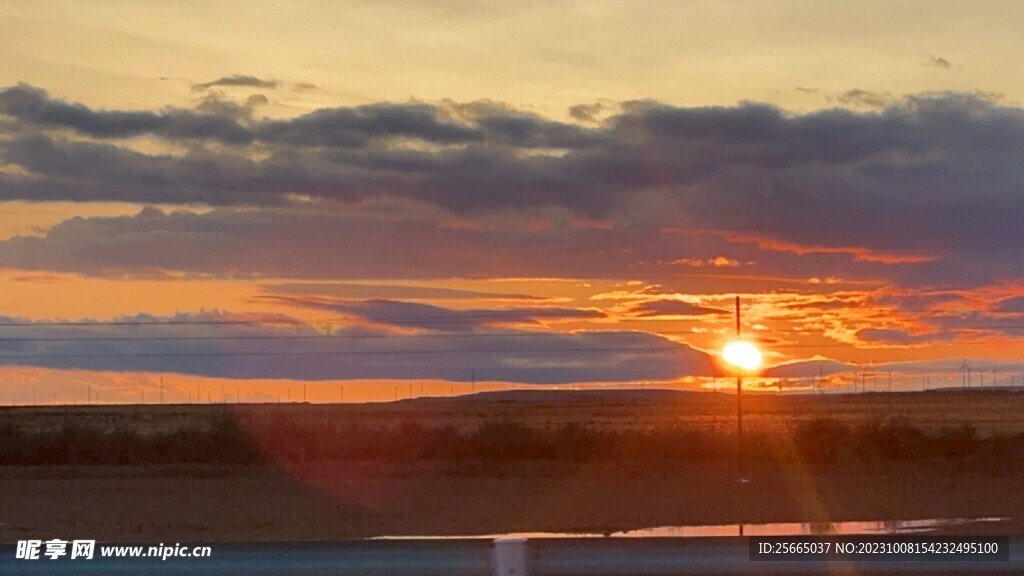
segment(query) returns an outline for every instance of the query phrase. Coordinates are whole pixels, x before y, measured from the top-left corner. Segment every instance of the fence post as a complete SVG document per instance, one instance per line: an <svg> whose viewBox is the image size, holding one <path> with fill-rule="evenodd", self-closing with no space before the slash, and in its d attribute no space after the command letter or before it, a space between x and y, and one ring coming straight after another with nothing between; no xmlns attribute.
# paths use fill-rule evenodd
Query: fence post
<svg viewBox="0 0 1024 576"><path fill-rule="evenodd" d="M507 537L495 539L492 551L492 576L529 576L527 545L527 540L523 538Z"/></svg>

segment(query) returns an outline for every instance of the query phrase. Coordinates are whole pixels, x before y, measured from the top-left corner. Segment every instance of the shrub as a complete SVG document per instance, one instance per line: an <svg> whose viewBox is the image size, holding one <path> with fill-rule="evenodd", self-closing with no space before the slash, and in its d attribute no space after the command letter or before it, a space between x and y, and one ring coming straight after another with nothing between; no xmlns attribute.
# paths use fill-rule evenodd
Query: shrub
<svg viewBox="0 0 1024 576"><path fill-rule="evenodd" d="M858 427L855 433L856 437L855 448L858 455L862 460L869 461L877 458L889 461L903 461L919 458L926 455L926 436L921 430L913 426L906 417L894 417L881 422L874 422Z"/></svg>
<svg viewBox="0 0 1024 576"><path fill-rule="evenodd" d="M553 443L536 429L528 427L518 422L506 420L505 421L489 422L482 424L470 438L477 456L487 459L540 459L552 457L555 453Z"/></svg>
<svg viewBox="0 0 1024 576"><path fill-rule="evenodd" d="M964 423L958 426L948 426L941 428L932 440L933 447L932 452L947 459L954 459L963 458L974 454L978 447L978 440L976 430L972 424Z"/></svg>
<svg viewBox="0 0 1024 576"><path fill-rule="evenodd" d="M409 420L391 426L369 427L357 423L302 420L280 412L242 424L231 411L212 411L205 427L147 434L125 427L103 430L68 419L57 430L27 431L12 424L0 424L0 465L166 464L183 463L212 464L253 464L266 461L319 462L341 461L481 463L489 467L506 461L539 460L566 462L647 460L669 459L686 462L711 462L735 457L736 439L730 432L668 424L641 429L609 430L574 422L556 426L532 427L511 419L483 422L475 430L462 431L452 426L432 426ZM795 459L814 465L831 465L852 453L865 462L914 460L925 458L962 459L971 455L978 464L1015 465L1024 444L1024 437L979 439L975 428L968 424L946 427L927 435L903 417L867 423L852 429L839 420L823 418L799 423L789 433L776 429L746 432L744 451L746 459L785 466Z"/></svg>
<svg viewBox="0 0 1024 576"><path fill-rule="evenodd" d="M850 440L850 429L846 424L832 419L821 418L798 423L793 436L794 446L800 458L804 461L811 464L834 464L837 460L841 451Z"/></svg>
<svg viewBox="0 0 1024 576"><path fill-rule="evenodd" d="M565 424L554 431L552 440L554 455L557 459L578 462L593 460L598 458L610 448L611 439L605 433L578 423L573 422Z"/></svg>

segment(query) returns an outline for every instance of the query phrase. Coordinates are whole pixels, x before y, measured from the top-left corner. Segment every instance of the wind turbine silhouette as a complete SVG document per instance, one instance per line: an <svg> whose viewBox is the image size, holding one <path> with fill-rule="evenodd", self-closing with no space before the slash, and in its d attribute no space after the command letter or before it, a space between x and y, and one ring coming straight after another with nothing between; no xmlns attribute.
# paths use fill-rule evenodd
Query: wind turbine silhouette
<svg viewBox="0 0 1024 576"><path fill-rule="evenodd" d="M960 368L963 373L962 380L962 388L966 388L969 384L970 372L970 368L967 364L965 358Z"/></svg>

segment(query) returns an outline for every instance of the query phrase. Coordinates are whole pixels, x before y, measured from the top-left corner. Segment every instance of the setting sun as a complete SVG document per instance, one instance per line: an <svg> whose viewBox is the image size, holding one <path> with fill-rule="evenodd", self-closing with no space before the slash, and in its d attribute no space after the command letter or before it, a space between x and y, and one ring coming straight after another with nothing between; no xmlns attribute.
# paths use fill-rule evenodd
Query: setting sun
<svg viewBox="0 0 1024 576"><path fill-rule="evenodd" d="M748 341L737 340L727 343L722 351L722 357L725 362L746 372L752 372L758 370L762 363L762 353L756 345Z"/></svg>

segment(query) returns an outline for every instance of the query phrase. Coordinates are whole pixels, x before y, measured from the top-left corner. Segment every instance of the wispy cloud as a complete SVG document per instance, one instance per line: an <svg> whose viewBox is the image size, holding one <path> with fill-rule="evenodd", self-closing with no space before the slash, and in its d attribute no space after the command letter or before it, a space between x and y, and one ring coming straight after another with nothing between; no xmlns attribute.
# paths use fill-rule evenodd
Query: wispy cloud
<svg viewBox="0 0 1024 576"><path fill-rule="evenodd" d="M491 292L430 286L383 284L335 283L276 283L264 285L263 290L269 294L288 295L340 297L354 299L414 299L443 300L542 301L550 298L520 293Z"/></svg>
<svg viewBox="0 0 1024 576"><path fill-rule="evenodd" d="M237 74L235 75L221 77L214 80L202 83L197 83L192 85L192 91L204 91L216 87L242 87L268 89L275 89L280 85L279 81L275 80L262 79L254 76Z"/></svg>
<svg viewBox="0 0 1024 576"><path fill-rule="evenodd" d="M883 109L894 104L900 100L898 98L886 92L883 93L860 89L853 89L840 94L837 98L840 103L848 105L866 107L870 108Z"/></svg>
<svg viewBox="0 0 1024 576"><path fill-rule="evenodd" d="M922 254L904 254L892 252L882 252L863 247L849 246L839 246L805 245L736 232L722 231L702 231L698 233L718 234L731 242L745 244L756 244L760 249L784 252L798 255L821 254L839 254L851 256L855 261L870 262L885 264L913 264L933 261L939 259L939 256Z"/></svg>
<svg viewBox="0 0 1024 576"><path fill-rule="evenodd" d="M362 320L367 323L398 327L442 331L474 331L485 327L508 325L530 325L539 326L546 322L560 322L604 318L605 314L599 310L555 307L513 307L482 309L453 309L429 304L382 299L358 300L305 296L265 295L260 300L296 307L333 312Z"/></svg>
<svg viewBox="0 0 1024 576"><path fill-rule="evenodd" d="M952 68L951 62L945 58L937 55L931 54L928 58L928 63L933 66L944 69L948 69Z"/></svg>

